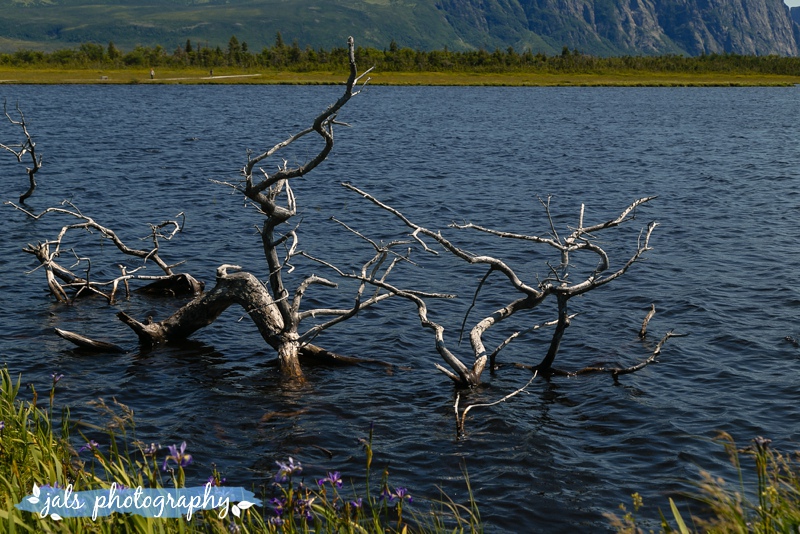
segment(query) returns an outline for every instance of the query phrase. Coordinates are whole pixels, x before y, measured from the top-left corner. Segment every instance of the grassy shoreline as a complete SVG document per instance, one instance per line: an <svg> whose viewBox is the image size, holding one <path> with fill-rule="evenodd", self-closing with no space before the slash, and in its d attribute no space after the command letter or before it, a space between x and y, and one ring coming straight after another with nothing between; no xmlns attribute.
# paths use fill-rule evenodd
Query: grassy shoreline
<svg viewBox="0 0 800 534"><path fill-rule="evenodd" d="M186 515L186 501L177 507L178 515L165 513L164 496L160 504L138 504L136 492L165 496L164 490L193 490L224 486L226 481L214 465L204 486L186 487L186 470L198 471L190 454L185 453L187 442L163 448L153 442L148 446L136 439L133 410L115 401L108 405L101 399L89 402L107 422L100 426L71 420L69 408L55 409L56 390L64 375L53 373L49 395L42 399L34 391L32 401L20 398L21 376L14 379L6 368L0 368L0 532L69 534L78 533L112 534L119 532L150 534L291 534L313 532L380 534L440 534L481 534L484 529L464 468L469 503L460 504L443 494L437 500L414 499L407 489L389 484L388 466L378 480L370 476L373 471L373 432L370 426L368 437L359 440L365 454L365 475L356 482L351 478L347 489L344 476L337 472L327 472L326 478L313 478L304 473L300 461L277 462L277 475L252 490L261 493L257 503L241 500L220 502L221 507L200 507L200 496L193 512ZM90 429L99 442L85 437L79 429ZM91 491L107 500L89 501ZM87 443L79 449L73 446L74 441ZM115 505L111 505L113 494L119 495ZM56 421L60 412L60 426Z"/></svg>
<svg viewBox="0 0 800 534"><path fill-rule="evenodd" d="M705 73L694 74L632 71L604 73L557 73L522 71L506 73L416 72L376 72L371 74L371 85L412 86L573 86L634 87L640 86L657 87L708 87L735 86L739 87L768 86L793 86L800 83L800 76L755 74ZM208 70L195 68L175 69L165 68L157 69L155 78L151 79L149 69L56 69L0 67L0 84L180 84L247 84L278 85L282 84L305 85L340 84L346 79L346 72L296 72L285 70L245 70L230 68L214 68L213 77Z"/></svg>

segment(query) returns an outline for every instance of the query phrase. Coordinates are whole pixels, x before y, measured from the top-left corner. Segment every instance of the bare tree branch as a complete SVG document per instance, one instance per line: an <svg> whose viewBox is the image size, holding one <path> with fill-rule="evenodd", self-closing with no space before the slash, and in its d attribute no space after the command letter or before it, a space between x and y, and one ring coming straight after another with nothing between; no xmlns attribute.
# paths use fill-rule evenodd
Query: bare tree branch
<svg viewBox="0 0 800 534"><path fill-rule="evenodd" d="M481 279L475 291L471 304L465 313L462 323L459 335L458 343L460 344L463 338L463 334L469 315L471 311L474 307L481 289L486 281L493 271L493 269L491 266L487 272Z"/></svg>
<svg viewBox="0 0 800 534"><path fill-rule="evenodd" d="M184 213L179 214L183 221L173 220L165 221L157 225L150 225L151 233L149 237L153 244L152 249L138 249L130 247L112 230L84 214L71 202L63 200L62 205L67 207L50 207L37 214L11 202L6 203L34 220L38 220L49 214L61 215L78 219L80 222L63 226L54 240L27 245L23 250L36 256L47 275L48 285L54 297L60 301L68 301L65 289L76 289L73 300L86 291L101 295L110 302L115 301L117 284L133 279L162 281L162 286L167 282L176 283L192 292L196 292L203 288L201 284L188 275L178 275L172 270L183 262L169 265L161 258L159 239L169 240L182 230L185 220ZM91 260L87 257L77 255L73 249L77 262L69 268L64 267L57 262L63 251L62 246L68 233L73 230L81 230L91 233L95 231L113 243L121 253L140 259L144 266L149 260L163 270L164 276L143 276L130 273L123 272L122 276L105 282L90 280ZM83 276L76 275L73 269L82 263L88 266ZM111 293L104 293L100 288L111 285ZM63 285L58 282L57 278L63 281Z"/></svg>
<svg viewBox="0 0 800 534"><path fill-rule="evenodd" d="M469 405L459 414L460 391L456 395L456 400L454 404L454 408L456 419L457 436L460 436L464 434L466 415L472 409L478 407L491 407L506 401L511 398L525 391L528 386L538 377L535 371L534 374L525 385L511 393L496 401L489 403L482 403Z"/></svg>
<svg viewBox="0 0 800 534"><path fill-rule="evenodd" d="M511 268L502 261L490 256L480 256L469 253L456 246L445 238L439 233L431 231L412 222L397 210L381 202L374 197L352 185L347 183L342 183L344 187L359 194L376 205L398 217L401 221L414 230L412 235L417 238L421 234L434 240L454 255L471 264L486 264L503 273L515 288L531 297L538 298L544 296L542 292L522 282Z"/></svg>
<svg viewBox="0 0 800 534"><path fill-rule="evenodd" d="M371 69L359 76L356 67L353 37L348 38L350 70L350 75L346 83L346 88L343 95L316 118L312 126L290 137L255 157L249 159L243 170L247 185L245 193L248 197L260 204L262 200L259 196L262 192L282 181L302 176L308 173L325 160L333 146L333 127L336 115L339 111L351 98L361 92L354 88ZM322 136L325 142L325 147L308 162L295 168L290 169L285 166L276 173L270 176L265 172L265 180L255 185L252 180L252 172L255 165L311 132L315 132ZM264 210L269 214L269 210Z"/></svg>
<svg viewBox="0 0 800 534"><path fill-rule="evenodd" d="M651 304L651 308L645 317L643 321L638 335L641 338L645 338L647 333L647 328L650 321L656 313L656 309L654 304Z"/></svg>
<svg viewBox="0 0 800 534"><path fill-rule="evenodd" d="M495 368L495 363L496 355L512 341L521 335L526 334L545 327L555 326L559 323L557 319L552 321L548 321L544 323L537 324L525 330L515 332L508 337L501 343L498 346L489 356L489 362L490 368ZM572 314L566 318L569 322L579 314Z"/></svg>
<svg viewBox="0 0 800 534"><path fill-rule="evenodd" d="M666 342L673 337L684 337L688 334L677 334L670 330L664 335L650 354L646 359L638 363L628 367L610 366L589 366L573 371L551 368L549 374L557 376L574 377L587 374L605 373L611 375L616 382L619 376L633 373L643 369L650 364L657 362L657 358L661 353L663 347ZM531 370L535 373L540 371L539 366L533 366L517 363L514 367Z"/></svg>
<svg viewBox="0 0 800 534"><path fill-rule="evenodd" d="M36 151L36 144L28 130L25 116L17 104L16 109L19 115L19 120L14 120L10 115L7 109L7 102L4 100L4 114L10 123L20 127L25 138L23 142L16 144L4 144L0 143L0 148L12 153L16 157L17 161L21 163L25 153L29 154L31 161L31 167L26 168L29 180L29 188L19 197L19 202L22 203L33 194L37 186L35 176L41 167L43 162L42 156L37 156Z"/></svg>
<svg viewBox="0 0 800 534"><path fill-rule="evenodd" d="M106 352L119 353L126 352L122 348L115 344L97 340L94 340L78 334L61 329L55 327L56 334L65 339L84 349L96 352Z"/></svg>
<svg viewBox="0 0 800 534"><path fill-rule="evenodd" d="M299 338L301 342L307 342L324 330L355 315L358 311L392 296L397 295L410 299L416 303L423 298L454 298L454 295L433 293L427 293L411 290L402 290L387 283L386 278L396 263L407 258L401 257L394 258L390 264L382 274L377 270L389 254L393 253L392 247L405 244L401 241L396 241L382 246L368 239L376 249L376 255L363 265L359 274L348 273L328 262L303 253L304 256L329 268L337 273L340 277L356 280L360 282L353 307L349 309L314 309L299 314L299 320L324 315L336 315L337 317L329 322L314 326ZM361 302L361 296L367 284L376 287L376 293L369 299ZM372 264L376 267L368 273L369 268ZM378 293L382 289L388 293Z"/></svg>
<svg viewBox="0 0 800 534"><path fill-rule="evenodd" d="M623 368L619 367L587 367L569 374L574 376L592 373L610 373L615 380L620 376L638 371L650 364L656 361L661 352L663 346L671 337L681 337L687 334L676 334L670 330L661 339L649 357L641 362L632 366Z"/></svg>
<svg viewBox="0 0 800 534"><path fill-rule="evenodd" d="M615 218L588 227L584 226L585 206L581 206L578 227L564 237L559 236L550 207L550 198L540 201L547 215L552 237L548 238L500 231L468 223L460 224L453 223L449 227L459 229L472 229L502 238L517 239L550 246L559 252L561 263L557 269L550 266L553 275L533 285L527 283L504 261L493 256L473 254L456 245L439 232L430 230L413 222L397 209L384 203L353 185L345 183L344 187L355 192L396 217L412 230L411 235L428 251L432 251L421 237L430 238L455 256L471 264L486 264L490 269L479 281L472 303L466 312L461 331L465 329L467 320L489 275L493 270L503 273L511 286L524 294L476 322L470 332L470 342L474 360L470 370L443 346L443 328L439 325L433 327L436 334L437 350L456 373L445 372L461 386L472 386L479 383L481 374L490 360L493 368L496 354L520 333L511 334L489 355L483 343L483 336L489 329L518 313L536 308L552 296L556 298L558 310L557 320L550 322L555 327L547 353L536 368L540 373L549 374L560 347L561 340L574 315L569 313L568 302L571 298L601 286L621 276L650 249L649 240L657 223L651 223L639 238L636 251L625 263L610 274L606 274L611 264L607 253L595 242L592 233L615 227L632 218L637 207L656 197L648 197L634 201ZM599 265L583 280L572 285L569 281L570 254L584 250L600 257ZM423 325L427 327L427 309L418 304L418 309L424 311Z"/></svg>
<svg viewBox="0 0 800 534"><path fill-rule="evenodd" d="M80 229L89 231L96 230L105 238L111 240L118 249L124 254L136 257L145 261L150 260L163 270L166 275L173 275L172 269L159 257L159 250L158 237L165 237L169 239L183 227L176 221L166 221L156 226L151 225L152 237L154 247L148 250L144 249L135 249L128 246L121 240L113 230L98 223L92 218L83 214L73 205L66 200L61 205L70 205L73 209L50 207L39 213L35 214L11 202L5 203L24 213L32 219L37 220L51 213L66 215L84 221L76 224L63 226L55 240L49 243L57 246L53 253L53 257L57 257L60 253L61 242L69 230ZM158 230L167 226L173 226L174 230L169 234L160 234Z"/></svg>

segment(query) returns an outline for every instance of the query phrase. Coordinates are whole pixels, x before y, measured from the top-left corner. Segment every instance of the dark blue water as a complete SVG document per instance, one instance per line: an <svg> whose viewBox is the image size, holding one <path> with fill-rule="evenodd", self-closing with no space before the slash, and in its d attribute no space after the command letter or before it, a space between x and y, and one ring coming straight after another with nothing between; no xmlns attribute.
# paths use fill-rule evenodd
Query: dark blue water
<svg viewBox="0 0 800 534"><path fill-rule="evenodd" d="M304 387L284 385L255 327L235 309L185 343L140 353L134 335L113 317L116 310L163 319L176 306L168 301L137 298L111 306L91 298L70 306L53 303L32 257L21 252L24 244L52 238L64 221L55 218L32 222L5 205L0 243L0 354L7 367L41 392L49 388L51 372L64 373L57 397L87 422L103 421L86 403L113 397L135 409L138 439L170 444L185 440L196 461L188 472L194 483L204 481L214 463L233 485L263 484L274 472L274 462L290 455L303 462L310 477L332 468L360 480L364 458L356 442L375 423L376 466L389 465L392 479L422 497L437 497L439 486L456 500L466 499L461 464L465 464L489 531L607 529L603 516L638 490L645 499L644 517L651 519L704 468L725 477L734 477L722 450L708 439L723 429L744 443L761 434L783 449L796 449L800 440L800 350L784 337L800 337L800 305L797 225L800 203L799 97L798 89L578 88L370 88L347 105L340 118L353 126L336 131L337 145L328 161L294 187L302 214L300 246L312 254L353 270L371 254L365 243L328 220L333 215L375 239L400 239L406 229L396 220L337 185L346 180L388 202L419 223L442 230L467 250L503 257L531 283L549 273L545 261L559 261L547 250L445 227L464 220L518 233L547 234L549 223L538 199L548 196L559 232L577 223L581 203L588 224L610 219L637 197L659 195L627 226L602 237L616 265L628 258L641 227L657 219L652 252L618 281L572 302L572 312L581 312L567 331L556 366L570 369L603 362L629 365L645 357L667 329L689 335L668 342L658 363L614 383L607 375L538 381L507 403L469 412L466 437L455 439L452 384L432 366L438 361L430 332L420 329L414 308L407 302L388 302L321 336L319 344L341 353L378 359L395 366L309 367ZM5 86L0 96L23 107L45 161L31 206L40 209L67 199L135 244L150 231L148 225L186 213L186 231L161 248L167 261L186 260L185 270L210 283L219 263L236 263L263 277L266 269L255 230L260 216L216 180L236 180L248 149L261 150L300 129L339 95L335 87ZM459 293L458 301L429 302L431 317L445 325L451 348L468 361L468 346L457 347L457 331L484 269L415 252L420 265L399 267L391 279L399 286ZM547 332L522 337L500 354L501 370L460 402L491 402L524 385L531 375L509 363L538 364L548 344ZM124 355L86 355L52 333L55 326L114 341L128 349ZM120 259L97 235L75 235L75 245L92 257L95 276L112 276ZM516 296L498 276L492 276L470 317L479 317ZM0 153L2 198L14 200L25 188L24 168ZM513 330L553 318L552 305L487 334L489 347ZM307 297L308 306L346 306L352 296L317 287ZM651 341L640 342L635 334L651 302L659 312L650 324ZM320 265L298 262L295 283L311 272L333 277ZM307 159L315 146L303 144L286 156L293 162ZM14 141L18 132L4 124L0 141Z"/></svg>

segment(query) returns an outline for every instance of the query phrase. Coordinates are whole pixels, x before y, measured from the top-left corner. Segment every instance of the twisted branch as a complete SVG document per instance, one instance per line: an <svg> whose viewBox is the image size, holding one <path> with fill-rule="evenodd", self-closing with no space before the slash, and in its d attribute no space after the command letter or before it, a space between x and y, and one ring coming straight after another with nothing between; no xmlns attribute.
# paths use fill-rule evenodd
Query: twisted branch
<svg viewBox="0 0 800 534"><path fill-rule="evenodd" d="M22 143L8 145L0 143L0 148L12 153L16 157L17 161L21 163L24 155L29 153L32 166L26 168L29 180L29 188L19 198L19 202L22 203L33 194L37 186L35 176L41 167L43 162L43 157L36 154L36 144L33 139L27 128L27 123L23 113L17 103L16 110L21 118L15 121L10 115L7 109L7 103L5 100L3 108L6 117L12 125L20 126L25 139Z"/></svg>
<svg viewBox="0 0 800 534"><path fill-rule="evenodd" d="M62 226L55 239L35 244L29 244L22 251L35 255L46 272L49 288L56 299L60 301L68 301L65 289L72 288L77 289L76 298L86 290L101 295L110 302L114 301L118 284L132 279L153 280L175 280L181 276L196 293L201 284L187 275L175 275L173 270L180 262L170 265L161 258L159 239L169 240L182 230L185 219L181 222L174 220L165 221L157 225L150 224L153 249L138 249L130 247L112 230L84 214L72 203L65 200L61 204L70 208L50 207L37 214L11 202L6 203L34 220L38 220L49 214L57 214L75 218L81 222ZM150 260L164 272L164 276L141 276L130 273L122 266L123 271L121 276L105 282L93 281L89 280L90 258L80 257L72 251L76 258L76 263L69 268L62 267L56 260L62 254L62 246L66 236L70 230L98 231L102 237L113 242L119 251L126 255L141 259L144 265ZM81 264L89 265L84 276L77 275L71 270ZM99 288L112 285L111 293L102 292ZM59 283L57 279L62 280L64 284ZM182 213L177 217L183 217Z"/></svg>
<svg viewBox="0 0 800 534"><path fill-rule="evenodd" d="M649 197L639 199L628 205L616 218L584 227L585 207L581 206L578 227L564 237L559 235L550 210L550 198L540 201L548 217L551 238L500 231L469 223L451 224L452 229L472 229L502 238L516 239L550 246L559 252L562 261L558 269L551 267L552 275L534 285L527 283L504 261L493 256L473 254L456 245L440 233L432 231L413 222L400 211L380 201L371 195L348 183L343 183L344 187L358 194L399 219L411 230L411 235L427 252L435 252L425 242L425 238L432 240L452 254L468 263L489 265L489 269L480 280L471 304L467 310L461 328L463 335L467 320L489 275L494 271L504 274L511 286L523 295L476 322L470 332L470 342L474 359L470 370L443 346L443 328L428 321L426 308L417 302L423 324L435 330L437 349L455 373L436 365L460 386L472 386L479 383L481 374L489 361L494 368L496 355L514 339L520 335L520 330L509 336L489 355L484 345L483 335L492 327L520 312L536 308L552 295L557 299L558 313L556 320L543 323L555 327L548 350L542 361L535 369L540 373L549 374L560 347L561 340L574 315L569 313L568 302L571 298L606 284L621 276L650 249L649 241L657 223L650 223L640 236L636 251L621 267L606 275L611 263L605 250L593 241L593 234L619 225L633 218L637 207L655 198ZM600 257L599 265L582 281L573 285L568 282L569 255L577 251L588 251ZM526 331L536 330L538 326Z"/></svg>

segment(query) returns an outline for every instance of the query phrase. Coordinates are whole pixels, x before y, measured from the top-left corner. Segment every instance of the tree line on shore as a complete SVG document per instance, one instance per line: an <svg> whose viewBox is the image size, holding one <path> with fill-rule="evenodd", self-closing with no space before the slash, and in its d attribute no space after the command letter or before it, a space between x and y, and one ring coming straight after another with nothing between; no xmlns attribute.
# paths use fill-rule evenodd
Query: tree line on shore
<svg viewBox="0 0 800 534"><path fill-rule="evenodd" d="M522 71L599 73L619 71L634 71L692 73L708 73L713 72L751 74L800 75L800 57L752 56L732 54L708 54L697 56L670 55L654 56L624 56L602 57L588 55L565 46L560 54L550 55L528 49L520 52L511 47L506 49L454 51L447 49L427 51L398 46L393 40L386 49L357 47L356 58L360 64L374 65L377 70L388 72L518 72ZM279 32L272 46L265 46L258 53L232 35L225 48L188 40L171 53L159 44L153 47L139 46L125 53L110 41L107 46L95 43L84 43L75 48L45 52L22 48L12 53L0 53L0 66L23 67L104 68L120 68L165 67L174 68L197 67L201 68L228 67L247 69L282 69L301 72L324 71L346 71L348 67L348 49L341 47L326 49L301 48L297 41L287 45Z"/></svg>

